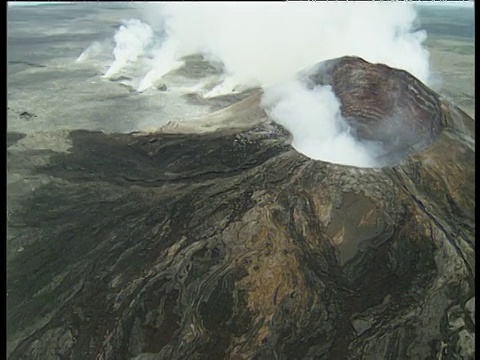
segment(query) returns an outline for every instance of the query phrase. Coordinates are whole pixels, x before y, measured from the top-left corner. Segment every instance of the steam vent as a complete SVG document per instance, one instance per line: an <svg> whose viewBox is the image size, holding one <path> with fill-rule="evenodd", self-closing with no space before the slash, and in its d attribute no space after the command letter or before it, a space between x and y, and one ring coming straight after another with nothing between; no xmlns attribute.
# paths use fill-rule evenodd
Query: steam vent
<svg viewBox="0 0 480 360"><path fill-rule="evenodd" d="M29 175L43 179L28 196L9 210L7 294L7 359L326 359L475 359L475 317L475 124L473 119L405 72L350 56L325 62L300 74L309 84L330 84L342 104L341 110L358 139L377 141L383 145L386 167L373 169L350 167L310 159L291 148L288 132L269 120L260 107L260 90L197 123L169 124L156 133L108 134L78 130L68 133L72 145L68 152L21 148L22 134L8 133L8 172L30 170Z"/></svg>

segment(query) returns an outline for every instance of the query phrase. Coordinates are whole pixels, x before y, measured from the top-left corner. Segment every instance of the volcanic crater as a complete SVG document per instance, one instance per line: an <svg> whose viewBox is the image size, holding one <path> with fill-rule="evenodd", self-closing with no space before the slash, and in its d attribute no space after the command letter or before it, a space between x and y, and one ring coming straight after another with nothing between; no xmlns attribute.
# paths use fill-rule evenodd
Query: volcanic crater
<svg viewBox="0 0 480 360"><path fill-rule="evenodd" d="M380 150L376 156L378 163L387 166L395 165L407 157L411 153L423 150L433 142L444 128L445 122L439 95L406 71L390 67L386 65L370 63L359 57L346 56L340 58L324 61L302 72L300 78L307 83L310 88L317 86L330 86L341 103L341 114L350 128L351 134L361 142L377 143Z"/></svg>

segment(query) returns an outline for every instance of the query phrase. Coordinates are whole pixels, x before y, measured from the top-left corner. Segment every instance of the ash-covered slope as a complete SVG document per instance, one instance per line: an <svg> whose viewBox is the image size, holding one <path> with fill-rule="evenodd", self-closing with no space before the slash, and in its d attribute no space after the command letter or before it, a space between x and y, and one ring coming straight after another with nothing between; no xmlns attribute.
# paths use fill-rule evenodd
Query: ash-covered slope
<svg viewBox="0 0 480 360"><path fill-rule="evenodd" d="M390 84L386 89L401 88L406 97L397 100L410 108L407 119L421 138L428 140L395 166L378 169L362 169L312 160L292 150L286 130L268 121L251 99L235 105L236 111L225 111L214 120L230 127L201 134L104 134L96 132L72 131L70 153L51 153L47 164L35 166L30 175L47 175L51 182L34 190L10 215L9 226L7 290L9 359L378 359L474 358L475 271L474 120L405 74L406 81L387 73L383 65L368 65L356 58L341 58L352 72L359 74L367 67ZM344 117L352 108L367 113L364 119L350 121L358 126L358 135L394 144L390 137L403 134L374 131L391 107L387 93L380 91L384 104L370 103L375 90L355 92L355 78L331 71L317 77L330 84L342 102ZM31 165L28 151L21 151L9 148L8 170L12 173ZM242 129L231 130L236 112L258 114L258 123ZM365 76L365 90L377 76Z"/></svg>

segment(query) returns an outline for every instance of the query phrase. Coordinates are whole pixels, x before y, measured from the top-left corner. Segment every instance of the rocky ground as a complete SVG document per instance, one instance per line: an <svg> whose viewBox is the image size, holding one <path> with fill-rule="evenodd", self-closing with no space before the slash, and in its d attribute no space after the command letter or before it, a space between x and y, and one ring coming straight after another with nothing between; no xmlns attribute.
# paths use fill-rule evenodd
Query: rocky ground
<svg viewBox="0 0 480 360"><path fill-rule="evenodd" d="M428 36L425 44L430 54L432 77L432 86L465 111L470 117L475 118L475 65L473 60L475 52L474 43L475 36L474 11L453 7L443 8L424 6L418 6L419 16L418 21L420 26L427 31Z"/></svg>

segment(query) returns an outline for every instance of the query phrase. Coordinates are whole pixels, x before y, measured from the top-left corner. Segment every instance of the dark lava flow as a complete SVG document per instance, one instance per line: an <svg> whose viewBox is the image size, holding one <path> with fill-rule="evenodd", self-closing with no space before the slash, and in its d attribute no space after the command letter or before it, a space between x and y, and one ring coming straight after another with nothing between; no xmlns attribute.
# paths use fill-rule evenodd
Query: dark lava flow
<svg viewBox="0 0 480 360"><path fill-rule="evenodd" d="M257 125L235 131L223 130L200 135L170 134L108 134L84 131L71 131L72 147L68 153L45 152L45 163L35 163L40 151L9 147L8 172L13 174L30 168L30 176L47 176L50 181L36 188L9 215L7 291L7 355L9 359L230 359L474 359L475 313L475 211L474 120L402 72L353 58L341 58L328 74L311 78L316 83L330 83L343 102L343 115L364 113L356 128L359 138L383 140L389 151L401 152L402 147L422 145L395 166L378 169L362 169L311 160L291 149L286 130L261 118ZM402 106L406 133L390 130L385 114L396 114ZM406 95L394 101L384 94L390 88ZM382 88L367 85L369 79L381 79ZM11 141L23 141L14 134ZM259 110L249 106L244 112Z"/></svg>

